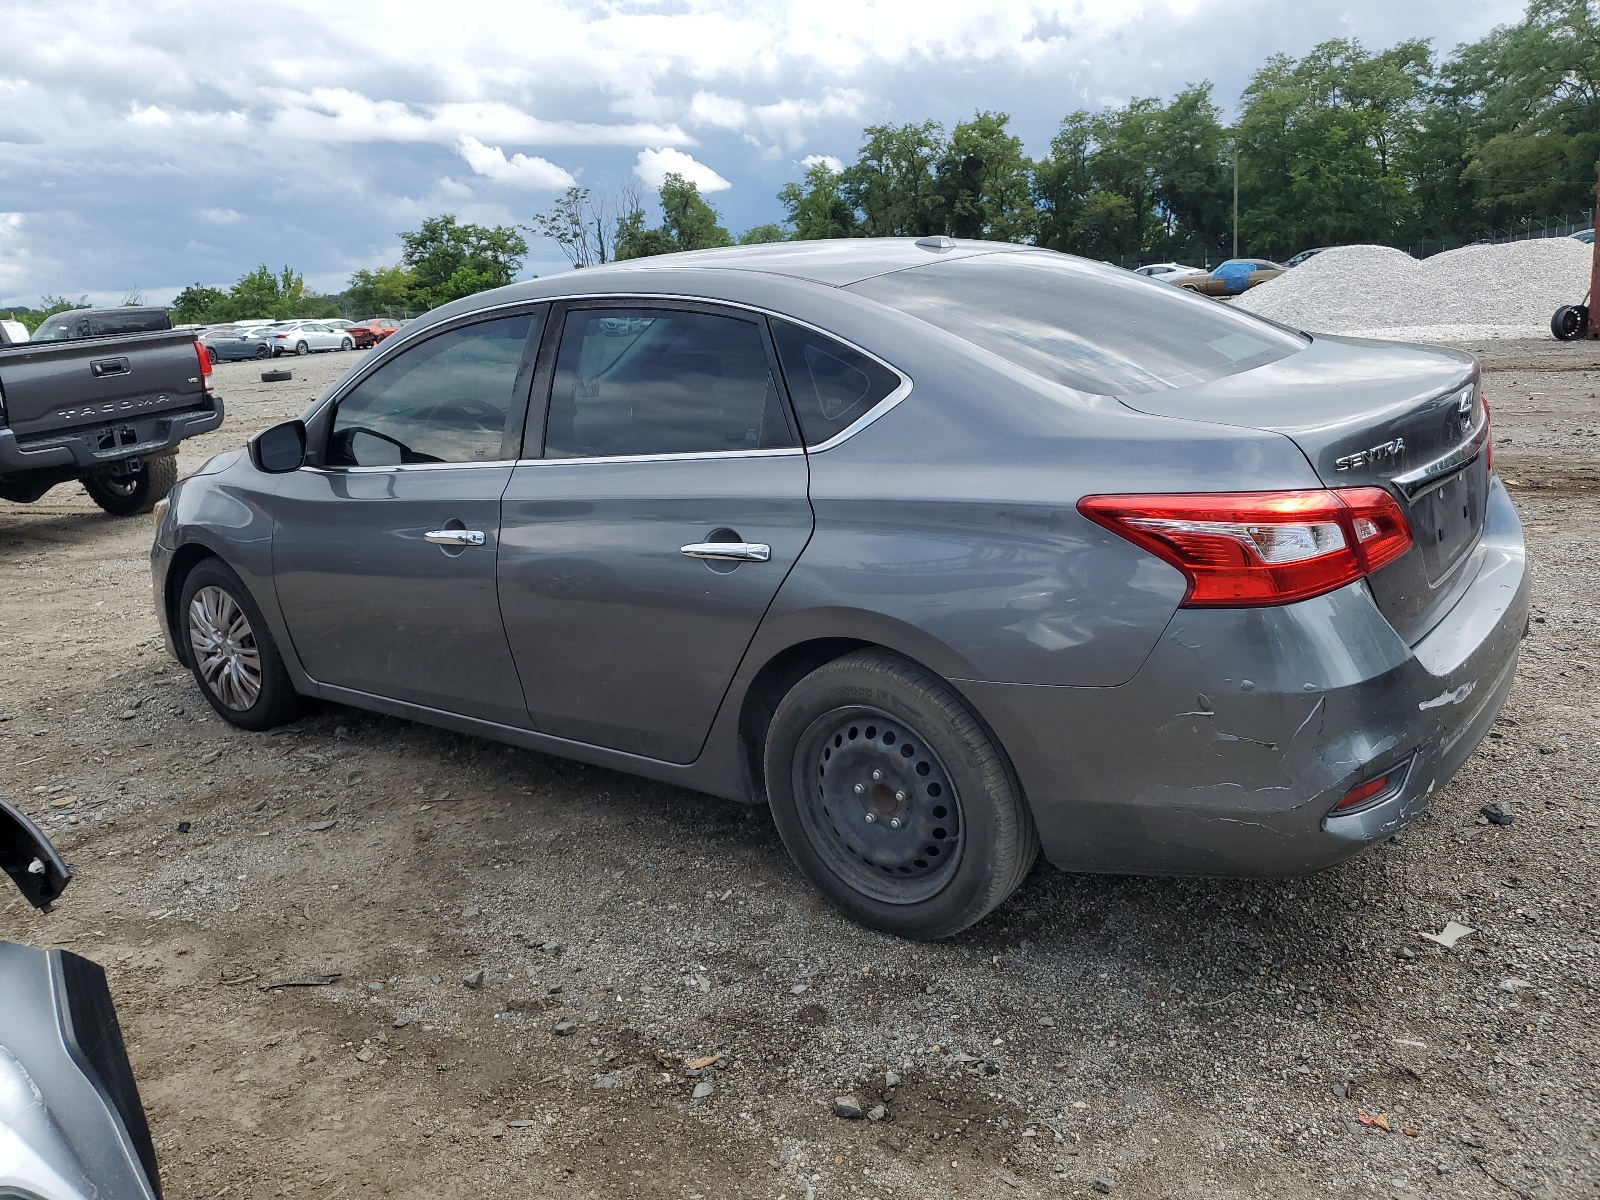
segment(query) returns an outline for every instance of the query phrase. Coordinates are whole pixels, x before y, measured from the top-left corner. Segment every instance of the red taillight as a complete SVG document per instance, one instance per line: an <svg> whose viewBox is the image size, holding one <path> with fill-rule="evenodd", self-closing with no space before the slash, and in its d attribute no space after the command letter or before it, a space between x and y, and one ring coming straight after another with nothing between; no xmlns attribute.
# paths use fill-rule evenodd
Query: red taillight
<svg viewBox="0 0 1600 1200"><path fill-rule="evenodd" d="M212 391L213 373L213 362L208 347L197 340L195 344L203 391Z"/></svg>
<svg viewBox="0 0 1600 1200"><path fill-rule="evenodd" d="M1083 515L1140 546L1182 571L1190 583L1184 606L1256 606L1288 603L1329 592L1359 579L1402 555L1412 545L1408 525L1396 500L1381 487L1245 493L1164 494L1085 497L1077 506Z"/></svg>

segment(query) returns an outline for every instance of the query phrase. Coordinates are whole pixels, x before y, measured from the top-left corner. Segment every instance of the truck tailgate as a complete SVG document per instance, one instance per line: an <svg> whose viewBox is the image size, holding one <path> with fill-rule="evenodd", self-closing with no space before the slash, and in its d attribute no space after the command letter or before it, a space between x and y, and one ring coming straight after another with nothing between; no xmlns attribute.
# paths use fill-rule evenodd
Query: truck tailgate
<svg viewBox="0 0 1600 1200"><path fill-rule="evenodd" d="M200 406L206 401L193 332L165 331L117 337L20 344L0 350L0 402L4 409L3 422L20 438Z"/></svg>

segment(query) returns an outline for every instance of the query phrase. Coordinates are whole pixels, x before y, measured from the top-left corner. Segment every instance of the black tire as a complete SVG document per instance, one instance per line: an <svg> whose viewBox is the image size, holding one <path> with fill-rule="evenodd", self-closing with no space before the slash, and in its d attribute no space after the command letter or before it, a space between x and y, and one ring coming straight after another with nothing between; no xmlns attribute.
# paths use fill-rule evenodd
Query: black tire
<svg viewBox="0 0 1600 1200"><path fill-rule="evenodd" d="M298 356L306 356L310 352L308 344L303 340L296 343L294 353Z"/></svg>
<svg viewBox="0 0 1600 1200"><path fill-rule="evenodd" d="M774 821L791 856L810 882L843 913L864 925L906 938L928 940L948 937L974 924L1003 902L1025 878L1039 852L1037 831L1007 759L963 702L940 680L917 665L885 652L865 650L828 663L801 679L776 707L765 746L766 785Z"/></svg>
<svg viewBox="0 0 1600 1200"><path fill-rule="evenodd" d="M253 357L259 360L269 358L271 354L270 348L263 344L257 346Z"/></svg>
<svg viewBox="0 0 1600 1200"><path fill-rule="evenodd" d="M229 724L252 731L263 731L289 722L305 708L305 699L296 693L260 610L239 577L219 559L207 558L198 563L183 580L179 598L177 633L197 684L210 706ZM220 643L211 637L213 629L221 629L222 621L208 629L202 615L220 592L232 605L243 623L227 622L228 640ZM240 685L247 673L238 667L253 660L257 667L253 695ZM205 594L197 612L196 597ZM216 653L207 655L206 646L214 647ZM218 612L213 602L208 611Z"/></svg>
<svg viewBox="0 0 1600 1200"><path fill-rule="evenodd" d="M291 371L287 370L273 370L271 371L262 372L260 377L262 382L281 382L291 380L293 376Z"/></svg>
<svg viewBox="0 0 1600 1200"><path fill-rule="evenodd" d="M1551 321L1551 331L1556 340L1569 341L1583 337L1588 331L1589 323L1589 311L1587 305L1560 306L1555 312Z"/></svg>
<svg viewBox="0 0 1600 1200"><path fill-rule="evenodd" d="M87 494L107 514L118 517L149 513L157 502L168 495L177 482L177 459L175 454L141 461L123 473L87 477L82 482Z"/></svg>
<svg viewBox="0 0 1600 1200"><path fill-rule="evenodd" d="M344 337L341 341L340 348L341 352L348 352L354 350L354 340L348 337Z"/></svg>

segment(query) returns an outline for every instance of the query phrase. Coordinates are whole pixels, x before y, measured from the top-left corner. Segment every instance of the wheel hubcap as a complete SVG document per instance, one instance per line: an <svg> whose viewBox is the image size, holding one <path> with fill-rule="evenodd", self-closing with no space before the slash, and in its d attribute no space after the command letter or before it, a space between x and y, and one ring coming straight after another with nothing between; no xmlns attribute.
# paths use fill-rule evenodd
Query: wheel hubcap
<svg viewBox="0 0 1600 1200"><path fill-rule="evenodd" d="M252 707L260 696L262 679L259 651L253 631L242 608L227 592L217 586L206 586L197 591L189 606L189 638L199 672L208 689L226 707L235 711L245 711Z"/></svg>
<svg viewBox="0 0 1600 1200"><path fill-rule="evenodd" d="M893 903L912 903L933 896L947 884L959 862L963 839L959 799L940 760L915 731L884 713L866 708L827 713L808 729L796 763L804 764L806 788L797 790L801 813L814 847L832 869L865 894Z"/></svg>

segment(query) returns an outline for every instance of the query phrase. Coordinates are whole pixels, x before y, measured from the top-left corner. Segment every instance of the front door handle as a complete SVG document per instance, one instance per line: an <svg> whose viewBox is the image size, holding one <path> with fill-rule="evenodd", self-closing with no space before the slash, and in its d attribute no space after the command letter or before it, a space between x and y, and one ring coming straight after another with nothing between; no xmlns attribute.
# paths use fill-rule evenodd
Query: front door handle
<svg viewBox="0 0 1600 1200"><path fill-rule="evenodd" d="M482 547L487 539L483 531L460 529L446 529L426 532L423 537L429 543L443 546L472 547Z"/></svg>
<svg viewBox="0 0 1600 1200"><path fill-rule="evenodd" d="M765 562L771 558L771 546L764 544L737 542L691 543L680 548L680 553L688 557L705 560L732 562Z"/></svg>

